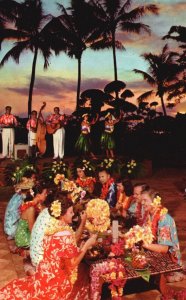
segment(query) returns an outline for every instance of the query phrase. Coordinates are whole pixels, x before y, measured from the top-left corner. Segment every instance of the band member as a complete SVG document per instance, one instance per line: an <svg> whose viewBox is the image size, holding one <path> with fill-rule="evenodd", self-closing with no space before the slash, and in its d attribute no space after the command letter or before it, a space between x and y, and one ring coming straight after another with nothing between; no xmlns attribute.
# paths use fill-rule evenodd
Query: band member
<svg viewBox="0 0 186 300"><path fill-rule="evenodd" d="M54 131L53 134L53 143L54 155L53 159L57 159L58 157L61 159L63 159L64 155L64 149L65 135L65 131L64 127L65 123L65 116L64 114L60 114L60 111L59 107L54 107L54 113L47 117L46 122L48 126L49 124Z"/></svg>
<svg viewBox="0 0 186 300"><path fill-rule="evenodd" d="M18 122L16 118L12 113L11 115L11 106L6 106L5 109L5 114L3 114L0 118L0 125L3 129L2 130L2 154L3 158L7 157L12 158L13 156L13 149L15 136L14 127L18 125Z"/></svg>
<svg viewBox="0 0 186 300"><path fill-rule="evenodd" d="M36 158L37 148L37 123L39 122L43 123L44 121L43 116L40 114L39 118L37 118L37 111L33 110L31 113L31 116L26 125L28 132L28 143L30 156L34 158L35 156Z"/></svg>

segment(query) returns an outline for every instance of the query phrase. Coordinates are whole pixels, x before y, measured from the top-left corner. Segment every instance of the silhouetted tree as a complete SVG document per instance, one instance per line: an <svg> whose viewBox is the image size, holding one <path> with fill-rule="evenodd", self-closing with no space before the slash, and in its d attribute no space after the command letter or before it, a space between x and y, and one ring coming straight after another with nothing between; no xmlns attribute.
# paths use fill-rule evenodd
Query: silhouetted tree
<svg viewBox="0 0 186 300"><path fill-rule="evenodd" d="M92 7L84 0L71 0L69 8L65 8L62 4L58 4L58 7L61 11L61 15L56 19L55 26L56 34L58 40L57 47L57 52L54 47L54 51L58 54L60 53L60 42L61 40L66 42L67 48L66 52L68 56L72 58L76 58L78 62L78 70L77 93L77 104L76 108L78 108L78 103L80 95L81 87L81 66L82 56L84 51L89 48L93 50L101 50L112 46L111 38L101 35L98 31L99 27L97 21L94 16ZM115 42L116 47L121 47L119 43Z"/></svg>
<svg viewBox="0 0 186 300"><path fill-rule="evenodd" d="M141 32L145 32L150 33L150 27L138 21L141 19L141 18L149 13L158 14L158 7L152 4L140 6L136 7L132 9L132 0L90 0L89 2L94 8L96 18L97 18L100 29L100 33L111 36L113 53L114 69L114 80L118 79L117 69L116 52L116 34L119 30L123 32L130 33L135 33L140 34ZM120 49L124 49L123 45Z"/></svg>
<svg viewBox="0 0 186 300"><path fill-rule="evenodd" d="M157 54L147 53L143 54L142 56L148 63L149 64L148 73L144 71L136 69L132 70L136 73L142 75L145 81L146 81L152 86L156 88L156 95L159 96L160 100L161 100L161 104L164 115L166 115L166 110L164 101L164 97L165 93L167 93L169 89L169 87L173 82L177 80L177 75L178 75L180 71L181 73L179 65L175 60L178 55L178 54L174 52L170 52L168 47L169 46L165 45L161 53L156 55ZM154 92L154 90L153 90L146 92L139 97L138 96L138 101L142 101L146 99L151 96Z"/></svg>
<svg viewBox="0 0 186 300"><path fill-rule="evenodd" d="M185 96L186 90L186 75L185 71L186 63L186 27L180 26L172 26L169 31L168 34L163 37L163 39L171 39L176 41L179 43L179 47L184 50L180 53L179 52L178 60L177 60L180 65L180 68L184 70L183 71L182 76L179 76L178 80L170 87L168 99L169 100L175 99L175 104L179 103L181 99Z"/></svg>
<svg viewBox="0 0 186 300"><path fill-rule="evenodd" d="M46 69L49 64L49 57L51 56L51 52L50 48L53 37L47 30L45 26L51 17L51 15L44 15L42 4L42 0L26 0L21 3L11 0L2 0L1 5L2 8L2 3L6 3L6 7L4 7L5 14L7 18L12 20L12 25L14 26L15 38L17 34L17 41L12 49L8 51L2 60L0 64L1 68L9 59L9 58L13 58L17 64L19 60L21 54L26 51L30 50L34 55L32 66L31 78L30 83L28 101L28 115L30 115L32 108L32 98L35 78L36 66L37 59L39 51L42 55L44 59L44 68ZM4 31L4 39L7 39L6 31Z"/></svg>

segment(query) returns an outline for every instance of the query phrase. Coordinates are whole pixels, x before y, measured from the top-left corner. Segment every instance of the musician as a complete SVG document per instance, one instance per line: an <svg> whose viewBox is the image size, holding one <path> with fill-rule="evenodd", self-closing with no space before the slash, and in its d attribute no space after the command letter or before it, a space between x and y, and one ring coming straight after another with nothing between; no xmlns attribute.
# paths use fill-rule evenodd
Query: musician
<svg viewBox="0 0 186 300"><path fill-rule="evenodd" d="M28 131L28 143L30 156L33 158L36 157L37 149L37 123L39 122L44 123L44 120L42 115L41 112L38 118L37 116L37 112L38 111L34 110L31 112L31 116L30 118L27 122L26 126Z"/></svg>
<svg viewBox="0 0 186 300"><path fill-rule="evenodd" d="M64 155L64 149L65 135L65 131L64 127L65 123L65 116L64 114L60 114L60 110L59 107L54 107L54 114L49 115L46 120L46 123L51 125L51 127L55 130L53 134L53 143L54 155L53 159L57 159L58 157L61 159L63 159Z"/></svg>
<svg viewBox="0 0 186 300"><path fill-rule="evenodd" d="M5 109L5 114L3 114L0 118L0 125L3 129L2 130L2 154L3 158L9 157L7 158L13 158L13 149L15 136L14 127L18 126L18 122L16 118L12 113L11 115L11 106L6 106Z"/></svg>

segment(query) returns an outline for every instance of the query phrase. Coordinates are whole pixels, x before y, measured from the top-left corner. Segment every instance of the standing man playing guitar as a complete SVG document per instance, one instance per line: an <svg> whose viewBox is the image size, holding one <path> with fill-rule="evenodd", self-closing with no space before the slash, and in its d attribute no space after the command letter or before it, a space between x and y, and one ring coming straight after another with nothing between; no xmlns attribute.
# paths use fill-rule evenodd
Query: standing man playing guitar
<svg viewBox="0 0 186 300"><path fill-rule="evenodd" d="M57 159L58 157L61 159L63 159L64 155L64 149L65 135L65 131L64 127L65 123L65 116L64 114L60 114L60 110L59 107L54 107L54 113L47 117L46 121L47 125L47 131L49 134L53 134L53 143L54 155L53 159Z"/></svg>
<svg viewBox="0 0 186 300"><path fill-rule="evenodd" d="M14 128L15 127L18 125L18 122L16 118L12 113L11 115L11 106L6 106L5 109L5 114L3 114L0 118L0 125L3 129L2 130L2 154L3 158L9 157L7 158L13 158L13 151L15 135Z"/></svg>

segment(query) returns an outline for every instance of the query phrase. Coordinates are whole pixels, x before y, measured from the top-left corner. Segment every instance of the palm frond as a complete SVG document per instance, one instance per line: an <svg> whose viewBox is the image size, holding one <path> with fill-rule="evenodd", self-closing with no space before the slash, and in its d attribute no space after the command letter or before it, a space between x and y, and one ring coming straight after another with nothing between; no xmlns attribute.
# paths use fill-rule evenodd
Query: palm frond
<svg viewBox="0 0 186 300"><path fill-rule="evenodd" d="M166 35L161 39L172 39L177 41L178 42L182 42L186 43L186 27L182 26L172 26L169 31L167 35ZM176 35L171 35L173 34L178 34Z"/></svg>
<svg viewBox="0 0 186 300"><path fill-rule="evenodd" d="M149 90L151 91L148 91L142 94L137 98L139 104L140 103L141 103L145 100L146 100L151 96L153 96L151 95L155 92L153 90Z"/></svg>
<svg viewBox="0 0 186 300"><path fill-rule="evenodd" d="M140 20L139 19L148 13L152 13L153 14L158 15L159 10L157 6L153 4L151 4L149 5L139 6L135 8L129 12L124 14L121 18L122 21L128 21L128 22Z"/></svg>
<svg viewBox="0 0 186 300"><path fill-rule="evenodd" d="M125 22L121 22L120 27L123 31L136 33L138 34L142 32L145 32L149 34L151 33L150 27L149 26L142 23L135 23L129 22L123 21Z"/></svg>
<svg viewBox="0 0 186 300"><path fill-rule="evenodd" d="M131 5L132 4L132 0L127 0L123 5L118 13L119 16L123 15L126 11Z"/></svg>
<svg viewBox="0 0 186 300"><path fill-rule="evenodd" d="M24 39L28 37L28 34L22 31L14 29L12 29L6 28L2 30L1 33L1 38L6 39L15 39L19 40Z"/></svg>
<svg viewBox="0 0 186 300"><path fill-rule="evenodd" d="M28 41L24 41L22 42L17 42L15 46L10 50L9 50L3 58L0 63L0 67L2 67L5 63L6 62L10 59L8 58L13 58L17 64L18 62L19 64L19 58L21 54L28 46Z"/></svg>
<svg viewBox="0 0 186 300"><path fill-rule="evenodd" d="M103 38L99 40L94 42L95 43L90 44L90 48L94 50L99 50L107 48L111 48L112 46L112 41L111 37L110 39L107 39ZM116 40L115 45L118 50L124 50L124 48L122 44L122 42L121 44L118 40L117 42Z"/></svg>
<svg viewBox="0 0 186 300"><path fill-rule="evenodd" d="M18 1L10 0L1 0L0 3L0 15L5 18L5 20L9 21L14 22L17 20L17 16L20 14L22 6L22 4L17 2Z"/></svg>
<svg viewBox="0 0 186 300"><path fill-rule="evenodd" d="M155 85L156 83L155 79L149 74L144 71L136 69L133 69L133 71L137 74L138 74L142 75L145 81L146 81L151 85Z"/></svg>

